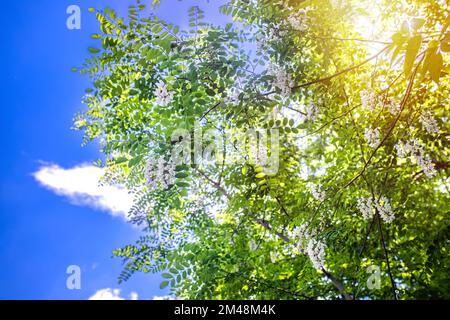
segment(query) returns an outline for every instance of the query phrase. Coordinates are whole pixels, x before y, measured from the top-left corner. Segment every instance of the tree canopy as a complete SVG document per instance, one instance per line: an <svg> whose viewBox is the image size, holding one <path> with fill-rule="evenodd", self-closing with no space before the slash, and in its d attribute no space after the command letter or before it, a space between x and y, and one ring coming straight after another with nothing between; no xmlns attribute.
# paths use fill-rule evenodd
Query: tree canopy
<svg viewBox="0 0 450 320"><path fill-rule="evenodd" d="M142 226L142 235L135 243L114 250L114 255L124 260L125 268L118 280L125 281L135 272L162 272L161 288L169 287L178 298L209 299L425 299L450 298L449 219L449 174L450 6L446 0L381 0L377 1L301 0L280 1L258 0L231 0L219 10L230 19L227 25L213 25L198 5L188 10L189 26L184 29L162 20L138 1L126 17L118 17L114 9L91 10L99 20L98 47L88 48L92 55L78 71L93 78L84 100L88 108L74 119L76 127L85 131L85 143L98 138L105 156L97 165L105 168L104 183L124 185L135 197L135 204L130 212L130 221Z"/></svg>

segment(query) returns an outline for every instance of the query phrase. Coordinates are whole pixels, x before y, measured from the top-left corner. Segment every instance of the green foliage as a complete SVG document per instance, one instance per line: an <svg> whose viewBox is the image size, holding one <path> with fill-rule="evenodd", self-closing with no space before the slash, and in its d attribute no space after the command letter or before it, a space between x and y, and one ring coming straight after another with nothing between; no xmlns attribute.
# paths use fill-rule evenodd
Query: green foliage
<svg viewBox="0 0 450 320"><path fill-rule="evenodd" d="M130 6L127 19L118 17L114 10L95 11L102 32L91 37L100 43L88 50L93 54L78 71L91 76L93 87L86 97L87 110L77 118L76 126L86 131L85 142L100 138L105 156L106 182L124 184L136 197L130 213L130 221L143 226L143 235L136 243L115 250L114 255L124 260L125 268L118 280L125 281L136 271L162 273L161 288L170 287L172 293L181 298L204 299L359 299L428 299L449 298L450 263L448 233L450 229L449 180L449 55L450 47L449 8L437 5L435 1L385 1L377 14L382 38L364 40L354 21L371 13L371 1L288 1L289 8L276 2L233 0L219 10L231 19L223 28L205 22L204 12L197 6L188 10L189 26L186 31L147 12L141 4ZM278 143L269 143L268 156L277 158L277 170L271 171L254 159L256 151L238 149L240 136L256 128L266 132L268 140L278 137ZM173 180L156 184L148 169L153 161L167 165L180 144L188 149L186 163L159 170L164 177L173 171ZM226 137L223 154L218 147L212 154L216 161L206 161L196 148L204 151L216 137ZM368 284L368 266L380 267L380 288L369 288ZM365 220L360 199L366 199L373 205ZM199 134L204 136L199 143L195 138ZM164 89L171 94L162 98Z"/></svg>

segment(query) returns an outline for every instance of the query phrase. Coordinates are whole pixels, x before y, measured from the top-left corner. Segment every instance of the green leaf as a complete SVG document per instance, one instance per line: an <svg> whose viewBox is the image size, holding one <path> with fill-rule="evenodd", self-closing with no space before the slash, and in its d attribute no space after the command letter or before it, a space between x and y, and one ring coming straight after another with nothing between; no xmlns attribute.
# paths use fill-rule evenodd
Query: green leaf
<svg viewBox="0 0 450 320"><path fill-rule="evenodd" d="M160 285L160 289L163 289L167 287L169 283L169 282L170 281L167 280L163 281Z"/></svg>
<svg viewBox="0 0 450 320"><path fill-rule="evenodd" d="M425 19L421 18L413 18L413 19L411 23L411 28L416 31L423 27L426 21Z"/></svg>
<svg viewBox="0 0 450 320"><path fill-rule="evenodd" d="M168 273L163 273L162 276L163 278L170 279L172 278L172 275Z"/></svg>
<svg viewBox="0 0 450 320"><path fill-rule="evenodd" d="M115 164L119 164L127 161L128 159L125 157L117 157L119 158L115 158L114 161Z"/></svg>
<svg viewBox="0 0 450 320"><path fill-rule="evenodd" d="M430 61L429 70L431 78L434 82L439 83L439 80L441 73L443 65L443 58L441 53L439 51L439 53L432 55Z"/></svg>
<svg viewBox="0 0 450 320"><path fill-rule="evenodd" d="M392 40L394 44L398 46L402 46L406 40L408 38L401 32L397 32L392 36Z"/></svg>
<svg viewBox="0 0 450 320"><path fill-rule="evenodd" d="M130 167L130 168L138 164L142 159L142 157L140 156L136 157L135 157L131 159L128 163L128 167Z"/></svg>
<svg viewBox="0 0 450 320"><path fill-rule="evenodd" d="M99 53L100 51L100 49L93 47L89 47L88 50L90 53L95 54Z"/></svg>
<svg viewBox="0 0 450 320"><path fill-rule="evenodd" d="M404 70L406 77L409 77L418 53L420 49L422 42L422 37L421 35L417 35L412 37L408 40L406 51Z"/></svg>
<svg viewBox="0 0 450 320"><path fill-rule="evenodd" d="M444 52L450 52L450 43L446 42L442 42L441 47L441 51Z"/></svg>
<svg viewBox="0 0 450 320"><path fill-rule="evenodd" d="M175 174L176 179L177 178L182 178L180 179L188 177L188 174L184 172L179 172Z"/></svg>
<svg viewBox="0 0 450 320"><path fill-rule="evenodd" d="M189 187L189 183L182 181L177 181L175 184L180 187Z"/></svg>

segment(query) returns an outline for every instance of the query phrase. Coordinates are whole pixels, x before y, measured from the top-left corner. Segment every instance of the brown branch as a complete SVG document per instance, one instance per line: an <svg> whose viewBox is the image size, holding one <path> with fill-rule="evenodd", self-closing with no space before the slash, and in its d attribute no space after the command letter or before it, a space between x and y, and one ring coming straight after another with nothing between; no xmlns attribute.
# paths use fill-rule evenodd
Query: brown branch
<svg viewBox="0 0 450 320"><path fill-rule="evenodd" d="M394 279L392 274L388 253L385 242L385 239L382 230L381 221L379 213L377 215L378 224L378 228L380 233L380 239L385 256L385 258L391 283L392 288L395 300L398 300L397 291Z"/></svg>
<svg viewBox="0 0 450 320"><path fill-rule="evenodd" d="M208 181L219 191L229 200L231 199L231 195L217 182L212 179L206 174L201 170L197 168L194 168L196 171Z"/></svg>
<svg viewBox="0 0 450 320"><path fill-rule="evenodd" d="M322 269L321 271L326 275L328 279L330 279L333 284L341 293L346 300L353 300L353 297L345 292L345 290L341 282L339 281L331 274L323 268Z"/></svg>
<svg viewBox="0 0 450 320"><path fill-rule="evenodd" d="M391 42L376 40L365 39L355 38L347 38L327 37L323 37L317 36L311 37L311 36L307 38L314 39L327 40L344 41L348 41L361 42L379 44L389 45L394 44Z"/></svg>
<svg viewBox="0 0 450 320"><path fill-rule="evenodd" d="M292 89L294 90L309 86L314 84L328 81L332 79L341 75L359 68L378 57L390 47L391 46L387 46L373 56L356 65L345 69L332 75L322 78L318 79L302 84L293 87Z"/></svg>
<svg viewBox="0 0 450 320"><path fill-rule="evenodd" d="M346 73L357 69L380 56L385 51L390 48L390 45L385 47L380 51L373 56L356 65L349 67L334 74L323 78L321 78L308 82L298 85L294 86L290 89L294 90L292 91L302 88L310 86L314 84L325 82ZM270 91L263 94L261 95L266 96L276 93L275 92L277 91Z"/></svg>
<svg viewBox="0 0 450 320"><path fill-rule="evenodd" d="M221 101L218 102L213 106L206 111L200 118L199 121L203 120L209 113L215 109L220 105Z"/></svg>

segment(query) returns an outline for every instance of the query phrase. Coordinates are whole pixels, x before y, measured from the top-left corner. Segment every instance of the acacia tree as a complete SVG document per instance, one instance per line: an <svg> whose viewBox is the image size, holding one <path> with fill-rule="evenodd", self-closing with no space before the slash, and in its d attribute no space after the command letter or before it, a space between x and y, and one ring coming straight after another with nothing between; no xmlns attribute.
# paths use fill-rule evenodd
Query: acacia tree
<svg viewBox="0 0 450 320"><path fill-rule="evenodd" d="M129 221L143 226L143 235L137 242L114 251L115 255L124 259L125 269L118 280L125 281L136 271L163 273L162 288L169 286L176 297L202 299L340 299L373 298L378 299L449 298L449 149L450 137L448 117L450 25L448 2L432 0L346 1L316 0L295 1L233 0L219 10L231 19L224 27L206 23L201 8L191 7L189 29L183 30L147 11L141 3L129 7L128 18L119 18L113 9L92 10L98 18L101 32L92 36L100 41L102 49L88 48L93 56L84 63L79 73L89 73L94 84L84 99L89 108L76 118L76 127L86 130L85 141L100 139L105 160L97 163L106 169L104 182L124 184L136 197ZM366 29L371 18L376 32L371 35Z"/></svg>

